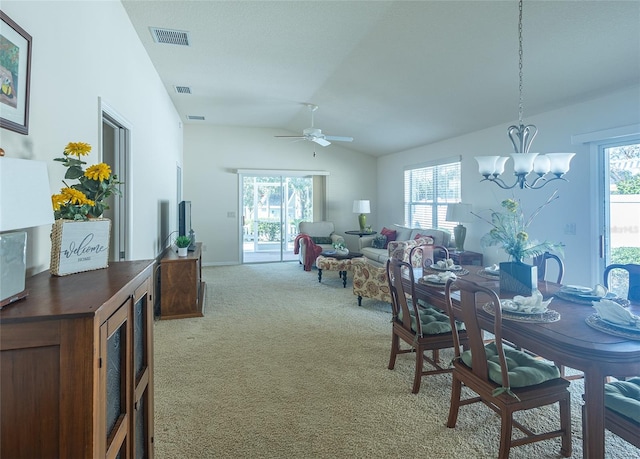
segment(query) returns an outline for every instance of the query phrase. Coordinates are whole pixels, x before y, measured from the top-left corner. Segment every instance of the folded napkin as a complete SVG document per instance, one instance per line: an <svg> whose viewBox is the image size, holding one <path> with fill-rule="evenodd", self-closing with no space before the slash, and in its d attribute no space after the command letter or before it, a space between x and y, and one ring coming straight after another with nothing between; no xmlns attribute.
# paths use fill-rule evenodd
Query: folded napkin
<svg viewBox="0 0 640 459"><path fill-rule="evenodd" d="M447 271L446 272L442 272L437 274L432 274L424 276L424 279L427 281L437 283L445 283L449 279L455 280L457 277L453 272Z"/></svg>
<svg viewBox="0 0 640 459"><path fill-rule="evenodd" d="M493 265L486 267L485 268L486 271L496 272L500 269L498 264L493 264Z"/></svg>
<svg viewBox="0 0 640 459"><path fill-rule="evenodd" d="M619 304L613 301L605 299L600 299L602 300L592 302L593 308L595 308L600 318L611 323L626 326L638 328L640 331L640 317L631 313L631 312Z"/></svg>
<svg viewBox="0 0 640 459"><path fill-rule="evenodd" d="M531 313L544 312L547 308L553 297L543 302L543 296L537 289L532 295L528 297L517 295L511 301L507 300L502 301L506 310L515 310L519 312Z"/></svg>
<svg viewBox="0 0 640 459"><path fill-rule="evenodd" d="M454 263L453 259L445 259L437 262L436 265L438 268L445 269L453 268L454 264Z"/></svg>

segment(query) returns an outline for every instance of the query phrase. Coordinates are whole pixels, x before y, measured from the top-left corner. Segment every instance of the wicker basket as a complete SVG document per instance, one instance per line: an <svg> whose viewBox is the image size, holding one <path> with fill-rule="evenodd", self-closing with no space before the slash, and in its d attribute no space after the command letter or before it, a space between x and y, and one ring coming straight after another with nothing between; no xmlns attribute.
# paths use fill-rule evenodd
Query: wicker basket
<svg viewBox="0 0 640 459"><path fill-rule="evenodd" d="M50 269L52 275L61 276L81 272L99 269L108 267L109 246L111 223L110 219L98 218L85 221L78 221L59 219L54 222L51 237L52 243Z"/></svg>

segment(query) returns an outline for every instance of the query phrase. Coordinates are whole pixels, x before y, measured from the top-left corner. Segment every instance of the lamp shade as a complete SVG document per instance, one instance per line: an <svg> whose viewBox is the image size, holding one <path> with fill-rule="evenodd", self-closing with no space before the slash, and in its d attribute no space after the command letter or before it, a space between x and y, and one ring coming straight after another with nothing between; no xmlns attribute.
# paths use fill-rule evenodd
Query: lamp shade
<svg viewBox="0 0 640 459"><path fill-rule="evenodd" d="M353 213L363 214L370 213L370 201L368 200L354 200L353 205Z"/></svg>
<svg viewBox="0 0 640 459"><path fill-rule="evenodd" d="M447 209L446 220L454 222L470 222L470 219L472 208L471 204L456 203L454 204L448 204Z"/></svg>
<svg viewBox="0 0 640 459"><path fill-rule="evenodd" d="M4 157L0 157L0 232L33 227L52 223L54 221L49 180L46 162Z"/></svg>

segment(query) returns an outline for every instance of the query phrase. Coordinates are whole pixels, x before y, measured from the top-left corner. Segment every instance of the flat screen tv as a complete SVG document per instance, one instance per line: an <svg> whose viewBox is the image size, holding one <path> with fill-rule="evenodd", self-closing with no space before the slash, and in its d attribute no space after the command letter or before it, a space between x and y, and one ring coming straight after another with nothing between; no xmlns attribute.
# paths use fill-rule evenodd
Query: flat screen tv
<svg viewBox="0 0 640 459"><path fill-rule="evenodd" d="M179 203L178 216L179 223L178 232L178 236L189 236L192 229L191 214L191 201L182 201Z"/></svg>

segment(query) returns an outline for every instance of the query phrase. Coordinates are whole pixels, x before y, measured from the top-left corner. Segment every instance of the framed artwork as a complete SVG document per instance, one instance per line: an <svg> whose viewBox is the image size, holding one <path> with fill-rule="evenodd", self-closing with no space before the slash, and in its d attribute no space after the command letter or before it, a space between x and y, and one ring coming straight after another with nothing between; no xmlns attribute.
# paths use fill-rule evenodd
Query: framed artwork
<svg viewBox="0 0 640 459"><path fill-rule="evenodd" d="M31 49L32 37L5 14L0 10L0 127L23 134L28 134L30 73Z"/></svg>

